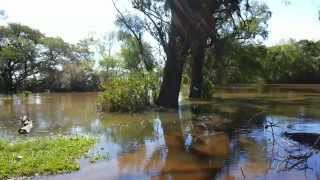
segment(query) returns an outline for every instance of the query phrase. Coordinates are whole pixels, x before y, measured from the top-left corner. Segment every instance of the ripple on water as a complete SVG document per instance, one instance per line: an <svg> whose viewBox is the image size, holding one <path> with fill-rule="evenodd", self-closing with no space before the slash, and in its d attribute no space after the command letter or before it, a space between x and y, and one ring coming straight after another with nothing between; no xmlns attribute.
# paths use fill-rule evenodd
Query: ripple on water
<svg viewBox="0 0 320 180"><path fill-rule="evenodd" d="M84 159L80 160L81 166L80 171L62 175L39 177L34 179L177 179L243 179L244 175L248 179L315 179L320 176L319 168L320 158L316 151L305 163L309 168L303 170L298 168L285 169L283 165L297 162L286 158L289 152L297 154L311 151L309 147L300 145L282 136L283 131L311 132L316 133L320 132L319 96L319 91L302 90L301 87L283 88L276 86L257 91L251 87L247 88L237 88L218 90L213 101L192 101L182 100L182 106L179 112L147 112L140 114L97 114L96 103L97 93L56 93L34 94L25 99L17 96L9 97L0 96L0 137L14 139L19 136L16 131L18 127L16 119L17 114L26 113L34 122L34 128L30 136L42 136L58 134L90 134L99 138L99 143L90 151L107 153L111 159L98 161L93 164ZM205 116L209 115L216 118L204 120L201 125L194 117ZM271 129L264 126L271 122L277 125ZM229 123L221 125L221 120Z"/></svg>

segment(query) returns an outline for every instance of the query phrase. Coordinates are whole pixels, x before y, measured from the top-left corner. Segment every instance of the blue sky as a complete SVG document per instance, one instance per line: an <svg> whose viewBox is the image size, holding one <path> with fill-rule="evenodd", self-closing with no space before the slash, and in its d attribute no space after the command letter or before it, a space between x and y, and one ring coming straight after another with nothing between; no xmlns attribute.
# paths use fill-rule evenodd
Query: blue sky
<svg viewBox="0 0 320 180"><path fill-rule="evenodd" d="M265 0L272 12L272 17L269 23L269 32L270 30L269 38L266 42L266 44L270 45L278 43L283 40L287 40L293 38L297 40L301 39L320 40L320 22L318 13L320 9L320 0L290 0L290 5L286 5L285 0Z"/></svg>
<svg viewBox="0 0 320 180"><path fill-rule="evenodd" d="M95 34L99 35L113 30L114 26L115 11L113 8L111 0L0 0L0 9L4 9L7 13L8 19L4 21L0 21L2 25L9 22L16 22L28 25L41 31L50 36L59 36L69 42L74 43L81 39L86 37L90 34ZM320 0L290 0L290 5L286 5L286 0L260 0L268 4L273 14L269 24L269 39L264 42L268 45L272 45L288 39L293 38L297 40L301 39L320 40L320 22L318 18L318 12L320 9Z"/></svg>

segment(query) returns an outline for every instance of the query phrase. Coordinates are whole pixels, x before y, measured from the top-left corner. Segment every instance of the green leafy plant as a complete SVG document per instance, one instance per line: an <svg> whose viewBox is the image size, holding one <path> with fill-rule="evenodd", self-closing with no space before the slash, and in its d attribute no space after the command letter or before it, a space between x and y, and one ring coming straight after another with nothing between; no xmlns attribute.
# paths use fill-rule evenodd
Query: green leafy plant
<svg viewBox="0 0 320 180"><path fill-rule="evenodd" d="M4 179L12 177L29 176L37 174L52 174L70 172L79 169L79 164L75 161L79 158L91 148L94 144L96 140L94 138L81 136L67 137L69 136L60 136L56 137L34 138L27 140L18 140L13 143L0 139L0 179Z"/></svg>
<svg viewBox="0 0 320 180"><path fill-rule="evenodd" d="M98 103L102 111L113 112L135 112L144 110L152 105L155 98L158 93L159 89L159 80L158 76L154 73L146 73L141 72L137 73L132 73L121 76L115 77L103 85L104 91L99 98Z"/></svg>

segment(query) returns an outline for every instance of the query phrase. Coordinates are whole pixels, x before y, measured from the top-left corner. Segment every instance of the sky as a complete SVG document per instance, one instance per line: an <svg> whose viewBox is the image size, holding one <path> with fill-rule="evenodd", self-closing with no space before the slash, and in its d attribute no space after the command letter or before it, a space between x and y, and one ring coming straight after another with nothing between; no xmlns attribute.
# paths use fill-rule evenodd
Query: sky
<svg viewBox="0 0 320 180"><path fill-rule="evenodd" d="M272 16L269 22L269 38L265 43L268 45L273 45L285 40L292 38L298 40L304 39L315 40L320 40L320 23L319 16L320 4L320 0L264 0L269 7L272 12ZM290 3L285 3L290 1Z"/></svg>
<svg viewBox="0 0 320 180"><path fill-rule="evenodd" d="M113 25L116 12L114 10L111 0L0 0L0 9L5 10L8 17L5 21L0 22L1 25L10 22L20 23L39 30L49 36L57 36L61 37L67 41L74 43L81 39L88 37L89 34L100 34L112 31L115 25Z"/></svg>
<svg viewBox="0 0 320 180"><path fill-rule="evenodd" d="M8 17L6 20L0 20L0 26L10 22L20 23L39 30L49 36L61 37L68 42L73 43L90 35L101 35L107 32L114 30L115 11L111 0L0 0L0 10L5 10ZM269 23L269 37L265 42L266 45L273 45L292 38L298 40L303 39L320 40L320 22L318 13L320 9L320 0L289 0L290 3L286 3L288 0L259 0L267 3L272 13L272 17Z"/></svg>

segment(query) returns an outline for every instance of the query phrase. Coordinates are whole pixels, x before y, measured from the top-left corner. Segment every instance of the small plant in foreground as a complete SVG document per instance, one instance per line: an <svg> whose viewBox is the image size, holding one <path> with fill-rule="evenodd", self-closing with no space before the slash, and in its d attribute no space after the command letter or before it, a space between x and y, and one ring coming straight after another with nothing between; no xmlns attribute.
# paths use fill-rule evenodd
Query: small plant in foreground
<svg viewBox="0 0 320 180"><path fill-rule="evenodd" d="M74 171L79 169L79 164L76 163L76 160L89 150L94 144L96 140L94 138L81 136L69 137L60 136L56 137L35 138L28 140L19 140L13 143L10 143L4 140L0 140L0 179L6 179L11 177L32 176L36 174L53 174L69 172Z"/></svg>

